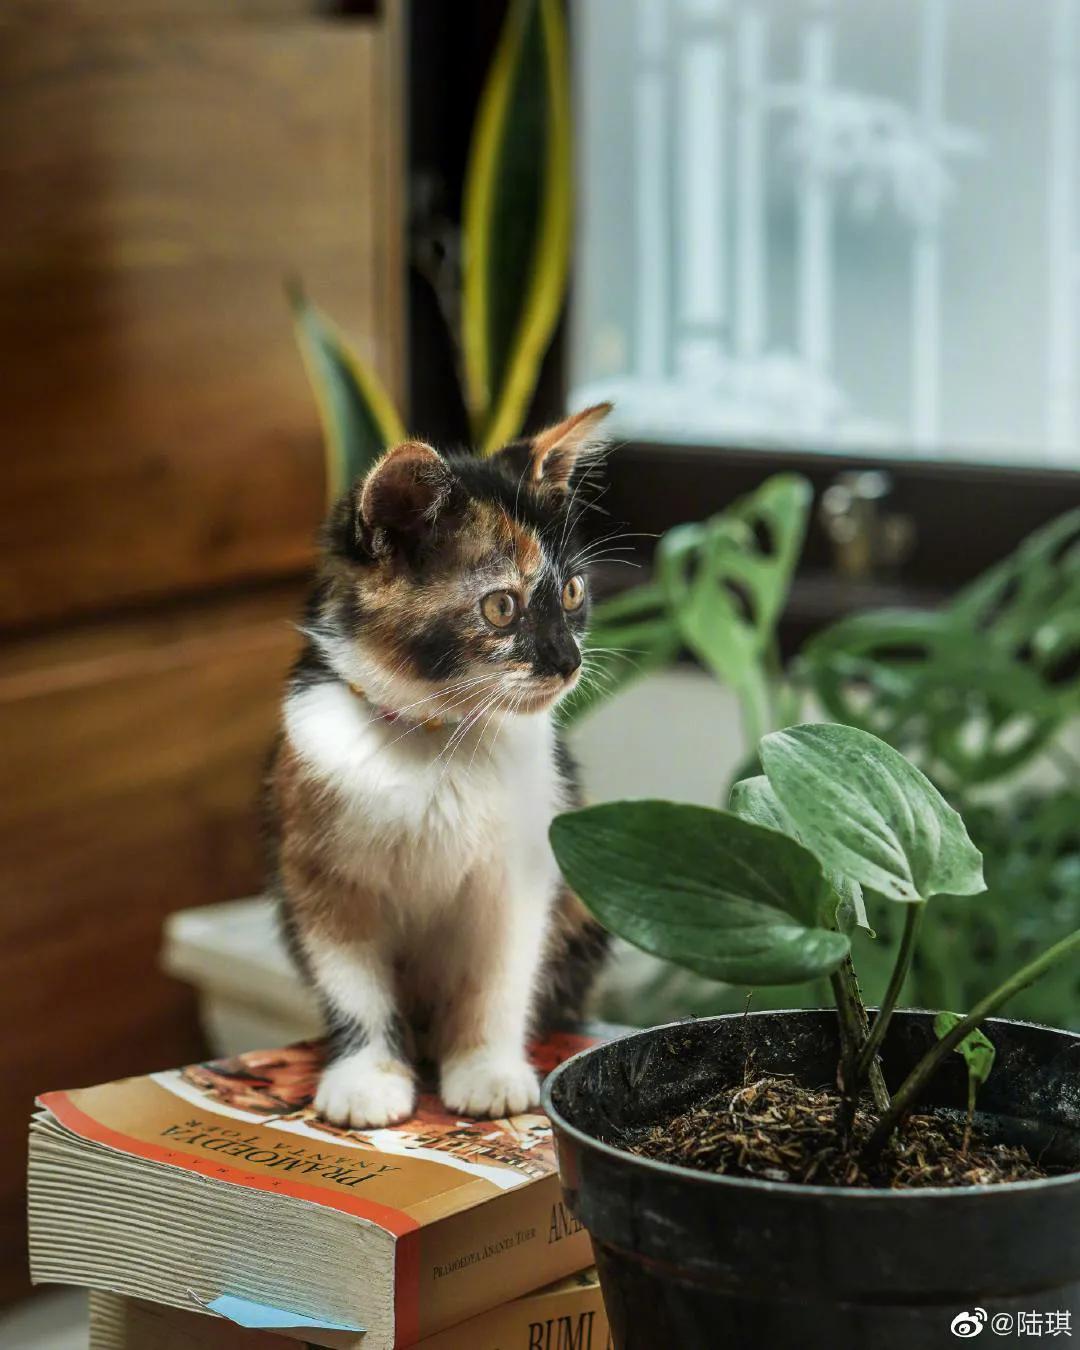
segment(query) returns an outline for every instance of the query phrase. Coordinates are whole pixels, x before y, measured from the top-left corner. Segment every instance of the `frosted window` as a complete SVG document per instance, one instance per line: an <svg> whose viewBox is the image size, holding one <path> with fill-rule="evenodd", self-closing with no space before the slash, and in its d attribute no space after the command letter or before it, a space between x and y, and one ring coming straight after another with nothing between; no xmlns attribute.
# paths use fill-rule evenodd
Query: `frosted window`
<svg viewBox="0 0 1080 1350"><path fill-rule="evenodd" d="M640 438L857 450L1080 467L1080 0L579 0L574 8L579 191L571 377L573 402L613 397L619 434Z"/></svg>

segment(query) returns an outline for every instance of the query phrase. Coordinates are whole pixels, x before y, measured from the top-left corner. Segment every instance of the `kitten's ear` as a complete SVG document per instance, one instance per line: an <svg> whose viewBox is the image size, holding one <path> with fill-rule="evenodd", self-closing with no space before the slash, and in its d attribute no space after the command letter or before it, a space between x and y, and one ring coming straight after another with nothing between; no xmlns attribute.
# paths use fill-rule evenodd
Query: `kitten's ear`
<svg viewBox="0 0 1080 1350"><path fill-rule="evenodd" d="M370 541L387 534L415 541L430 533L440 515L450 504L456 482L451 470L432 447L420 441L409 441L388 450L369 472L360 489L357 504L357 529Z"/></svg>
<svg viewBox="0 0 1080 1350"><path fill-rule="evenodd" d="M598 431L600 424L612 409L612 404L604 402L587 408L536 434L529 444L531 467L530 476L533 482L564 494L568 489L575 470L604 447L606 440Z"/></svg>

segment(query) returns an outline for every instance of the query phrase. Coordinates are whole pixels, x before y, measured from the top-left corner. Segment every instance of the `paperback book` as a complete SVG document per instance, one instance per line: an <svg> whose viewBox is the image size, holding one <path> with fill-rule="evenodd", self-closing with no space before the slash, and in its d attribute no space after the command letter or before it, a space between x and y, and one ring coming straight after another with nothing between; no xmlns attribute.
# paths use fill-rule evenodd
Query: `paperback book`
<svg viewBox="0 0 1080 1350"><path fill-rule="evenodd" d="M98 1086L44 1094L32 1119L29 1174L31 1268L34 1280L68 1283L186 1310L230 1298L300 1316L325 1329L363 1335L362 1345L377 1350L410 1346L591 1265L589 1239L562 1203L550 1124L539 1111L494 1121L453 1117L433 1094L421 1094L414 1118L390 1129L358 1130L334 1127L316 1116L310 1103L323 1058L320 1043L306 1042ZM561 1032L533 1049L534 1064L542 1074L592 1040Z"/></svg>

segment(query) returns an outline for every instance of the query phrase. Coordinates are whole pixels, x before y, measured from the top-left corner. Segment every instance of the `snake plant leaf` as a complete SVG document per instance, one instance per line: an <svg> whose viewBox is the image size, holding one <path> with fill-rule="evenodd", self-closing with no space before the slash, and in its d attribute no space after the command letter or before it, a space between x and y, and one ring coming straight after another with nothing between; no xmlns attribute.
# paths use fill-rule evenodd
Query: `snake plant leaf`
<svg viewBox="0 0 1080 1350"><path fill-rule="evenodd" d="M559 722L564 729L572 726L595 708L650 671L666 666L675 658L682 644L678 630L665 611L663 593L654 582L631 589L596 606L583 651L583 675L577 687L559 706Z"/></svg>
<svg viewBox="0 0 1080 1350"><path fill-rule="evenodd" d="M706 522L679 526L665 534L658 549L658 575L684 642L713 673L759 705L764 705L776 625L786 602L792 575L801 550L812 492L808 481L796 475L775 475L754 492Z"/></svg>
<svg viewBox="0 0 1080 1350"><path fill-rule="evenodd" d="M466 171L463 220L462 335L466 400L477 445L486 453L493 452L519 433L564 299L570 249L571 175L569 78L565 30L559 0L511 0L479 105Z"/></svg>
<svg viewBox="0 0 1080 1350"><path fill-rule="evenodd" d="M297 339L317 404L324 437L328 501L334 501L356 477L366 472L388 446L405 439L405 430L391 397L374 370L358 357L335 325L309 301L297 284L288 287Z"/></svg>
<svg viewBox="0 0 1080 1350"><path fill-rule="evenodd" d="M827 887L817 859L796 841L722 811L664 801L627 801L602 804L555 817L550 832L552 847L567 882L607 929L638 947L712 979L741 984L794 984L834 971L849 950L848 937L820 925L818 917L827 901Z"/></svg>
<svg viewBox="0 0 1080 1350"><path fill-rule="evenodd" d="M923 773L879 738L854 727L826 723L804 725L773 733L761 740L760 753L767 778L805 845L814 852L824 865L897 902L920 902L936 894L971 895L985 891L981 855L972 842L962 820Z"/></svg>
<svg viewBox="0 0 1080 1350"><path fill-rule="evenodd" d="M768 779L762 774L737 781L730 790L729 809L740 818L748 820L799 840L800 836L791 818L781 805ZM871 931L860 884L838 872L825 869L826 880L833 894L831 905L834 921L841 932L849 933L856 927Z"/></svg>

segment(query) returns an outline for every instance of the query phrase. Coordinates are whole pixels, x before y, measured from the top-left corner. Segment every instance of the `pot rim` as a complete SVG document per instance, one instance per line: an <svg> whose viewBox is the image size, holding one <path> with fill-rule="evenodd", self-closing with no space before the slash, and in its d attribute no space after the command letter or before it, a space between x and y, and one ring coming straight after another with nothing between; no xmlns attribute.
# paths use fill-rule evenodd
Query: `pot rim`
<svg viewBox="0 0 1080 1350"><path fill-rule="evenodd" d="M746 1017L785 1016L825 1012L836 1016L836 1008L802 1008L794 1009L771 1009L719 1014L699 1018L689 1017L637 1030L585 1048L558 1065L542 1082L541 1107L555 1130L575 1140L579 1147L595 1150L643 1172L708 1186L718 1186L795 1198L838 1197L855 1201L888 1201L897 1203L948 1198L1004 1196L1080 1185L1080 1169L1057 1176L1004 1183L949 1187L928 1187L897 1189L802 1184L711 1173L633 1154L605 1142L571 1124L553 1103L553 1089L560 1077L578 1061L618 1041L645 1037L690 1024L729 1021ZM1005 1025L1023 1026L1080 1040L1080 1034L1021 1019L987 1018L983 1026ZM896 1010L895 1017L913 1013L934 1016L932 1009L907 1008Z"/></svg>

